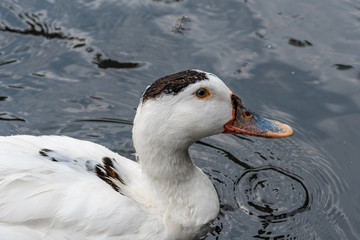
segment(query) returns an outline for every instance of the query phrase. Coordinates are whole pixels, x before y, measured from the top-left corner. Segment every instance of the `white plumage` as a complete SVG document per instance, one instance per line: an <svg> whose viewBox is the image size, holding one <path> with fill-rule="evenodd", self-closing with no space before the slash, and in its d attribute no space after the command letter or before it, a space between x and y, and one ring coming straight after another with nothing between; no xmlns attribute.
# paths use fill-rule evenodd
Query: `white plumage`
<svg viewBox="0 0 360 240"><path fill-rule="evenodd" d="M196 70L190 70L168 76L158 80L146 90L138 108L134 122L133 139L139 163L125 158L97 144L63 136L28 136L24 135L0 137L0 240L68 239L190 239L200 234L208 222L217 216L219 209L219 201L215 188L203 172L195 166L188 153L189 146L200 138L223 132L228 128L232 131L237 127L236 123L241 113L234 114L245 108L240 109L232 93L221 80L214 75ZM291 128L276 122L271 122L280 127L273 137L288 136L292 134ZM204 97L196 92L200 89L204 89L210 94ZM243 134L262 135L246 130L241 130ZM271 137L269 130L266 136Z"/></svg>

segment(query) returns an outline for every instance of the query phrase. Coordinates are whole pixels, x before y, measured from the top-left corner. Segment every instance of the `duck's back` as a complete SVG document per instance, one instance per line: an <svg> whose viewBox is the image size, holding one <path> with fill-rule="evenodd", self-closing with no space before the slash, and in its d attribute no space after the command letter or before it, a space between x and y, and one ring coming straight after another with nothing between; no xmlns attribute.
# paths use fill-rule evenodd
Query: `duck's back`
<svg viewBox="0 0 360 240"><path fill-rule="evenodd" d="M141 173L138 163L122 157L100 145L63 136L43 136L39 137L19 135L20 136L0 137L0 239L137 239L149 239L156 235L160 229L156 232L147 230L147 228L163 228L156 216L151 216L143 206L124 194L128 188L135 184Z"/></svg>

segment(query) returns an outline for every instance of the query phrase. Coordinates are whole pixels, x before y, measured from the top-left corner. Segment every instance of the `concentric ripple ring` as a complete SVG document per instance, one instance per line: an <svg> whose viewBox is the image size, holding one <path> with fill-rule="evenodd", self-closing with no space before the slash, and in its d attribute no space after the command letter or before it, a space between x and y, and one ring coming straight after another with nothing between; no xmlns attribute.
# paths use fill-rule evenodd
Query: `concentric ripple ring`
<svg viewBox="0 0 360 240"><path fill-rule="evenodd" d="M305 185L300 177L281 168L272 166L266 166L268 167L255 168L246 170L238 179L234 184L234 191L236 194L235 198L240 208L250 215L255 215L267 222L276 222L283 221L287 218L295 215L309 209L310 199L308 191Z"/></svg>

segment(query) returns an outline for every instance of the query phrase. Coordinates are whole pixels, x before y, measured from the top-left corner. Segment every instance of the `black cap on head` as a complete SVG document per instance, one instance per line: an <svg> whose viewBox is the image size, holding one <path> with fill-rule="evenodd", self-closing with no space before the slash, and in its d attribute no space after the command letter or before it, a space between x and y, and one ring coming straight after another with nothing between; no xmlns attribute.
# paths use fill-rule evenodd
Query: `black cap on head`
<svg viewBox="0 0 360 240"><path fill-rule="evenodd" d="M187 70L180 72L176 73L163 77L157 80L151 85L148 87L143 95L142 100L143 103L149 99L158 97L164 94L170 94L175 95L182 91L186 87L191 84L195 83L199 81L208 79L206 73L195 70Z"/></svg>

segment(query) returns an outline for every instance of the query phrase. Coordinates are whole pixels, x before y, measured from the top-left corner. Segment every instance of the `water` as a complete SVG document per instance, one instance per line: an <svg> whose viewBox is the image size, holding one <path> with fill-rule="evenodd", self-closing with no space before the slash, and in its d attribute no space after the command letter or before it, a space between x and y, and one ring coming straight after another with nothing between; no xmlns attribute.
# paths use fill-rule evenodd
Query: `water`
<svg viewBox="0 0 360 240"><path fill-rule="evenodd" d="M260 139L251 137L220 135L204 139L191 147L191 154L195 161L211 179L218 191L221 201L221 213L212 224L212 230L203 239L360 239L359 149L360 127L360 2L343 0L289 1L282 0L266 1L215 1L211 0L191 1L149 1L103 1L3 0L0 4L0 135L23 134L60 134L97 142L132 159L131 124L140 96L147 85L163 75L191 68L196 68L215 73L253 110L265 116L291 124L295 131L294 137L278 140Z"/></svg>

